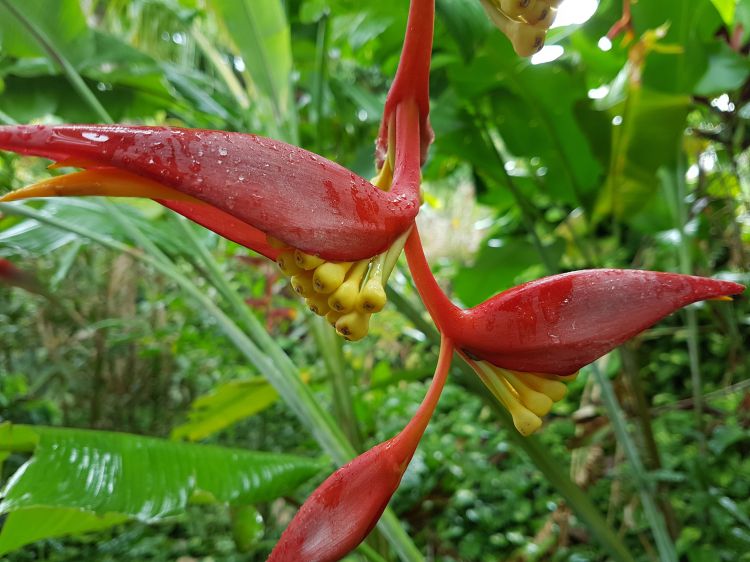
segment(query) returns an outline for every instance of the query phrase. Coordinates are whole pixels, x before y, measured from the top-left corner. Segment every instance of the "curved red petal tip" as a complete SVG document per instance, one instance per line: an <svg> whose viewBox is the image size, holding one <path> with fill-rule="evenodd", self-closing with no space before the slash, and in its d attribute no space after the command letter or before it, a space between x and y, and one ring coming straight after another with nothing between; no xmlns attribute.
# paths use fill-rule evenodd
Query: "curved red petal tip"
<svg viewBox="0 0 750 562"><path fill-rule="evenodd" d="M469 310L462 311L447 329L456 346L474 356L504 368L518 371L569 374L592 362L676 310L696 301L743 293L744 286L731 282L678 274L633 270L600 269L579 271L545 278L510 289Z"/></svg>
<svg viewBox="0 0 750 562"><path fill-rule="evenodd" d="M394 439L379 445L361 455L339 469L323 482L304 503L282 535L266 562L293 562L302 561L331 562L337 561L359 545L374 527L400 482L403 473L403 469L396 455L390 454Z"/></svg>
<svg viewBox="0 0 750 562"><path fill-rule="evenodd" d="M253 135L215 131L152 127L80 125L45 126L0 126L0 149L59 160L70 159L96 166L119 168L156 181L200 200L267 234L271 235L295 247L328 259L348 261L370 257L384 250L411 225L419 209L418 194L385 192L341 166L303 149L278 141Z"/></svg>

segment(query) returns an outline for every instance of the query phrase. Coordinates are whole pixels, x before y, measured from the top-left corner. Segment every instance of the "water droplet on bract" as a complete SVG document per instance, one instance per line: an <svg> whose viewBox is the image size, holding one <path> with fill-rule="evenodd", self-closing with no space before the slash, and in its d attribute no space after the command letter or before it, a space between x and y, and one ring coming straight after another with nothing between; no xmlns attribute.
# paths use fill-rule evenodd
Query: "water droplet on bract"
<svg viewBox="0 0 750 562"><path fill-rule="evenodd" d="M95 142L105 142L109 140L109 137L106 135L93 132L83 132L81 136L89 140Z"/></svg>
<svg viewBox="0 0 750 562"><path fill-rule="evenodd" d="M222 156L227 156L228 152L226 148L220 148L218 151L219 155Z"/></svg>

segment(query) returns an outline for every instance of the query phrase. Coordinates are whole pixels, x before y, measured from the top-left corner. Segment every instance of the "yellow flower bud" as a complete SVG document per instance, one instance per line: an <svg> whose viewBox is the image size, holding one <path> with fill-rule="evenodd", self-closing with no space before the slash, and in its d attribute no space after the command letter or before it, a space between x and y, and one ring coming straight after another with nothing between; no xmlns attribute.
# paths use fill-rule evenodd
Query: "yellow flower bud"
<svg viewBox="0 0 750 562"><path fill-rule="evenodd" d="M555 402L560 401L567 394L567 386L559 381L548 379L544 377L540 377L532 373L521 373L519 376L523 377L523 381L531 388L546 395Z"/></svg>
<svg viewBox="0 0 750 562"><path fill-rule="evenodd" d="M333 292L343 283L346 274L353 262L326 262L315 269L313 276L313 285L316 292L323 294L329 294Z"/></svg>
<svg viewBox="0 0 750 562"><path fill-rule="evenodd" d="M550 397L531 388L525 384L523 380L516 376L515 374L508 371L503 371L503 375L516 392L521 403L529 410L536 415L541 417L549 413L553 403Z"/></svg>
<svg viewBox="0 0 750 562"><path fill-rule="evenodd" d="M365 313L373 313L381 311L384 307L387 301L386 293L380 281L375 279L369 279L358 296L356 306L358 311Z"/></svg>
<svg viewBox="0 0 750 562"><path fill-rule="evenodd" d="M342 315L336 323L336 330L339 335L350 341L357 341L363 338L368 333L369 327L370 314L365 314L355 311Z"/></svg>
<svg viewBox="0 0 750 562"><path fill-rule="evenodd" d="M286 251L279 254L276 260L276 262L279 268L285 275L290 277L301 273L304 271L296 264L294 251Z"/></svg>
<svg viewBox="0 0 750 562"><path fill-rule="evenodd" d="M340 313L347 313L353 310L357 302L357 298L359 294L359 283L352 280L346 280L332 293L328 300L329 306L334 310Z"/></svg>
<svg viewBox="0 0 750 562"><path fill-rule="evenodd" d="M295 260L297 265L301 268L305 270L310 270L315 268L325 263L325 260L318 257L303 252L299 250L295 250Z"/></svg>
<svg viewBox="0 0 750 562"><path fill-rule="evenodd" d="M306 304L311 311L316 314L320 316L324 316L331 311L329 306L325 297L317 294L315 294L305 299Z"/></svg>
<svg viewBox="0 0 750 562"><path fill-rule="evenodd" d="M294 291L303 297L308 297L314 295L315 293L313 286L313 280L310 272L303 272L303 273L296 275L291 278L291 283Z"/></svg>
<svg viewBox="0 0 750 562"><path fill-rule="evenodd" d="M334 310L330 310L325 316L326 321L334 327L343 314L338 312Z"/></svg>

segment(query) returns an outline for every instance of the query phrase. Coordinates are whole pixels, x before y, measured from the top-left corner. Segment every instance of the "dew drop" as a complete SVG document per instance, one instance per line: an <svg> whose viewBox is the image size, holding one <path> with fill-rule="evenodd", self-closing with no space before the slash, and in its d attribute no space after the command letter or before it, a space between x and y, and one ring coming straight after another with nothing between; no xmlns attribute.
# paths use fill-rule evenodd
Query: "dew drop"
<svg viewBox="0 0 750 562"><path fill-rule="evenodd" d="M105 142L109 140L109 137L106 135L93 132L82 132L82 136L88 140L95 142Z"/></svg>

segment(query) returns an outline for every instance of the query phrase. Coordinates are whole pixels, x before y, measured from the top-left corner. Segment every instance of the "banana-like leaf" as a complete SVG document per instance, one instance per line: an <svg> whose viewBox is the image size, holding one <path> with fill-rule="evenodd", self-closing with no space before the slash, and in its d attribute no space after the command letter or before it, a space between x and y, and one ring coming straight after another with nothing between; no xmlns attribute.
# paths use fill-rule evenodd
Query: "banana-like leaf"
<svg viewBox="0 0 750 562"><path fill-rule="evenodd" d="M0 426L0 451L33 451L32 457L10 478L1 491L0 513L7 513L8 517L0 533L0 554L42 538L102 529L131 518L149 522L180 513L191 500L223 502L232 505L245 505L273 499L289 493L322 468L316 461L293 456L255 452L212 446L178 443L155 438L101 431L13 425L7 423Z"/></svg>
<svg viewBox="0 0 750 562"><path fill-rule="evenodd" d="M284 115L288 109L290 97L290 77L292 62L290 31L287 23L283 5L280 0L267 0L263 2L248 0L211 0L208 5L216 11L219 20L225 29L227 38L241 56L257 89L272 103L275 113L279 116Z"/></svg>
<svg viewBox="0 0 750 562"><path fill-rule="evenodd" d="M200 440L225 428L241 420L254 415L264 410L278 400L278 393L262 376L246 380L231 381L216 388L210 393L199 397L192 403L187 422L174 428L171 434L172 439L186 439L190 441Z"/></svg>
<svg viewBox="0 0 750 562"><path fill-rule="evenodd" d="M621 123L613 128L612 159L608 176L595 204L594 219L598 221L610 215L623 219L639 211L657 190L658 182L657 171L661 166L671 164L674 159L664 158L665 151L675 154L682 138L690 100L687 96L660 93L639 88L630 88L627 100L620 106L614 108L613 112L620 112Z"/></svg>

